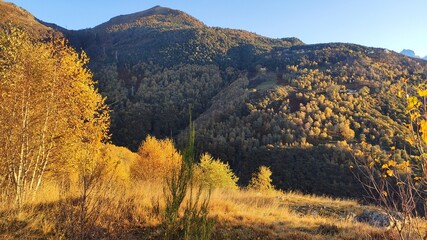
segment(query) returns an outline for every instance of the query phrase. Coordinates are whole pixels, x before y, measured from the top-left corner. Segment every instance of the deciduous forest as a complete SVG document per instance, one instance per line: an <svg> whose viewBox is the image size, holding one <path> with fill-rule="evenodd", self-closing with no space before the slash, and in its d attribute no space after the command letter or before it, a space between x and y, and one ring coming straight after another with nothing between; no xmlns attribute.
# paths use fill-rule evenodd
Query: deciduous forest
<svg viewBox="0 0 427 240"><path fill-rule="evenodd" d="M0 238L11 239L341 239L425 239L427 226L425 219L427 170L426 166L427 132L427 62L388 50L346 43L306 44L296 38L272 39L241 30L210 27L184 12L158 6L142 12L119 16L93 28L75 31L39 21L26 11L12 4L0 1ZM380 214L385 221L373 220L372 214Z"/></svg>

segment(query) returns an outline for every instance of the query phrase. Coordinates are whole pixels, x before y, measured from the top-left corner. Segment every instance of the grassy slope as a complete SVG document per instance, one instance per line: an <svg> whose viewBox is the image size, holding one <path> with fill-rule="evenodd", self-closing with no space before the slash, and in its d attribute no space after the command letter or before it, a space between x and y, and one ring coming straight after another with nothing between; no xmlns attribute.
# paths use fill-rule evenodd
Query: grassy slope
<svg viewBox="0 0 427 240"><path fill-rule="evenodd" d="M270 192L264 193L239 190L217 190L212 193L210 205L210 215L218 220L212 239L383 239L392 238L393 232L382 229L378 229L361 223L355 223L352 216L362 211L367 206L362 206L354 201L334 199L323 197L291 193ZM140 183L125 190L121 188L107 187L96 199L96 204L89 206L92 214L85 229L94 239L161 239L165 231L161 224L163 207L162 194L162 185L150 183ZM19 214L16 210L4 208L0 209L0 239L20 238L47 239L57 239L71 234L74 238L78 230L77 220L79 205L60 197L57 190L54 186L50 186L38 196L36 201L28 205Z"/></svg>

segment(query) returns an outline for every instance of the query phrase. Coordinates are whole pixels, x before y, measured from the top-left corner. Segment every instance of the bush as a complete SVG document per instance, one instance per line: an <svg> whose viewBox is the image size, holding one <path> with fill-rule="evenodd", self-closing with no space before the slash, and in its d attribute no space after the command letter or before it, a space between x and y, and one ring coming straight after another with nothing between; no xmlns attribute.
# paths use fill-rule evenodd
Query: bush
<svg viewBox="0 0 427 240"><path fill-rule="evenodd" d="M198 181L205 187L214 188L226 188L237 189L237 183L238 179L232 171L228 163L224 163L219 159L215 159L208 153L203 153L200 159L200 163L195 166L195 176Z"/></svg>
<svg viewBox="0 0 427 240"><path fill-rule="evenodd" d="M142 143L137 153L140 157L131 165L131 173L134 179L148 181L162 181L166 178L170 178L172 173L177 171L182 161L182 157L179 153L174 146L173 141L169 138L161 140L157 139L151 136L147 136L145 140Z"/></svg>
<svg viewBox="0 0 427 240"><path fill-rule="evenodd" d="M271 177L272 173L271 171L268 167L264 166L260 166L258 172L253 174L252 178L250 181L249 185L249 189L251 189L261 191L274 190L274 185L273 187Z"/></svg>

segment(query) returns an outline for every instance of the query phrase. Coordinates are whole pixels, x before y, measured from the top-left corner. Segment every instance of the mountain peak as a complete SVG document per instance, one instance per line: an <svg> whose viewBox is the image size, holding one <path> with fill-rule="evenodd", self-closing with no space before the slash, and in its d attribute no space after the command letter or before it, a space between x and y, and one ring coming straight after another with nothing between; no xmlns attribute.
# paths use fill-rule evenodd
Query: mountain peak
<svg viewBox="0 0 427 240"><path fill-rule="evenodd" d="M206 27L202 22L201 22L195 18L181 11L157 5L149 9L142 11L130 14L117 16L111 19L107 22L100 25L94 28L105 30L109 32L114 32L127 30L133 28L143 28L168 29L196 28Z"/></svg>
<svg viewBox="0 0 427 240"><path fill-rule="evenodd" d="M173 11L177 11L170 8L159 6L161 5L157 5L151 8L141 12L142 13L144 13L148 15L152 15L159 14L166 15L172 12Z"/></svg>
<svg viewBox="0 0 427 240"><path fill-rule="evenodd" d="M413 50L409 49L404 49L399 53L409 57L415 58L419 58L419 56L417 56Z"/></svg>

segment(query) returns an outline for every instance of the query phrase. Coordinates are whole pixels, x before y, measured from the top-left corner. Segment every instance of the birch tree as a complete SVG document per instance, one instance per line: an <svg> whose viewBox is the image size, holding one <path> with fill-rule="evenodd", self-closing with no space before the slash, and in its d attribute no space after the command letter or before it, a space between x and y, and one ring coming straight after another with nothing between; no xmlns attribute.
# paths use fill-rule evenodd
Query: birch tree
<svg viewBox="0 0 427 240"><path fill-rule="evenodd" d="M76 164L83 167L83 160L95 154L98 144L107 138L107 132L109 123L108 112L103 99L97 92L92 81L92 76L85 66L88 60L84 54L79 55L62 41L41 42L30 38L26 33L15 27L7 26L0 32L0 171L0 190L3 197L14 198L15 203L20 206L29 195L35 195L42 183L47 171L58 171Z"/></svg>

